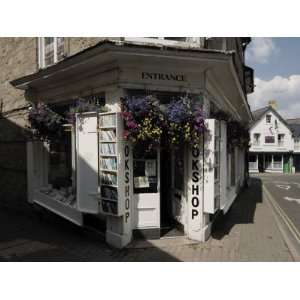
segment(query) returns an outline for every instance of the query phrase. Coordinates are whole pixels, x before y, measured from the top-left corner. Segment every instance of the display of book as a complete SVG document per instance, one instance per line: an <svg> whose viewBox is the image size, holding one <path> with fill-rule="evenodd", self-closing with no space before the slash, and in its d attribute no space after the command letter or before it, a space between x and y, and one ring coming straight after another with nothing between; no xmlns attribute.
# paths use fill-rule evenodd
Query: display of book
<svg viewBox="0 0 300 300"><path fill-rule="evenodd" d="M118 191L118 141L119 131L117 119L118 117L117 113L99 113L99 162L100 168L99 172L100 182L100 207L103 213L117 215L119 214Z"/></svg>
<svg viewBox="0 0 300 300"><path fill-rule="evenodd" d="M100 154L103 155L116 155L116 147L115 143L100 143Z"/></svg>

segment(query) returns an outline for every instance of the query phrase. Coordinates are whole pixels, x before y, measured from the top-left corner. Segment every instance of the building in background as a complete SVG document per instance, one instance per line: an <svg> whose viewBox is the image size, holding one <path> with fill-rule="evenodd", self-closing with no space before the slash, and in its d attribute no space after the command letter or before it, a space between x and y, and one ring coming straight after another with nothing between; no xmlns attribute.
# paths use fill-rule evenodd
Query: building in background
<svg viewBox="0 0 300 300"><path fill-rule="evenodd" d="M300 131L300 124L299 119L291 119L285 120L276 110L277 106L276 101L270 101L268 106L252 112L254 120L250 127L251 146L249 150L249 168L250 172L274 172L285 173L300 172L300 163L299 159L300 147L299 141Z"/></svg>
<svg viewBox="0 0 300 300"><path fill-rule="evenodd" d="M1 81L0 96L2 100L2 124L17 131L21 138L17 139L7 130L3 131L0 122L0 131L5 132L0 144L4 158L1 162L1 180L7 187L0 192L10 201L12 196L18 201L23 202L26 186L29 204L37 204L81 226L104 224L107 242L117 247L125 247L135 235L153 238L158 238L165 234L183 234L192 239L204 241L209 237L212 224L219 212L227 212L247 177L246 144L240 143L241 136L233 136L233 132L243 132L227 128L244 128L252 119L246 95L253 92L253 70L245 65L244 52L251 38L53 38L29 38L1 39L3 77ZM148 152L141 152L124 138L121 101L124 97L142 98L150 94L158 99L160 108L168 105L172 100L187 96L203 110L210 133L204 135L196 150L187 145L167 150L160 146ZM53 142L27 141L25 137L29 104L42 102L58 115L66 115L79 100L90 104L105 107L107 112L100 113L93 110L75 115L75 121L64 130L59 141ZM11 183L9 177L19 171L18 184ZM4 142L10 147L4 148Z"/></svg>

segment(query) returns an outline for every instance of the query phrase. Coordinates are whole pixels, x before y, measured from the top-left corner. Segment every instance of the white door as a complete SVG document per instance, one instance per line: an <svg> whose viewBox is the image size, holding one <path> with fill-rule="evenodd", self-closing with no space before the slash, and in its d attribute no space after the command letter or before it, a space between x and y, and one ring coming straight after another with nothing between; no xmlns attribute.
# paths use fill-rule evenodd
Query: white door
<svg viewBox="0 0 300 300"><path fill-rule="evenodd" d="M135 227L139 229L152 228L160 228L160 153L156 149L150 152L134 151L133 156L133 194L135 206L134 215L135 213Z"/></svg>

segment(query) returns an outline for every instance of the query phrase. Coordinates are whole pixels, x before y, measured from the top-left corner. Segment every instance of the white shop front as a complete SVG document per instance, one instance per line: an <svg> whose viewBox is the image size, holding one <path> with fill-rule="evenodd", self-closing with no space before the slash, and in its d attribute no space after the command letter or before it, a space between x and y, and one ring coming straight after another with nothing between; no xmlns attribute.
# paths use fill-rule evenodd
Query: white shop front
<svg viewBox="0 0 300 300"><path fill-rule="evenodd" d="M222 88L236 80L232 74L231 57L221 53L178 51L166 51L162 53L156 49L139 47L135 48L103 43L90 51L86 51L39 72L14 81L13 85L26 91L27 99L34 102L42 100L58 110L68 107L77 97L101 101L109 111L103 113L89 112L77 114L75 124L66 128L62 142L54 145L43 142L28 142L27 156L28 168L28 201L43 207L80 226L86 226L86 221L91 217L104 221L107 242L116 247L125 247L136 235L148 238L159 238L165 234L180 233L198 241L205 241L210 235L212 222L217 211L228 210L236 194L236 185L241 186L244 178L243 166L239 166L240 176L232 190L225 184L228 173L227 160L226 122L209 119L210 106L224 105L220 92ZM195 150L185 144L173 149L158 147L145 153L123 138L124 124L121 113L121 98L126 96L155 95L162 103L167 103L177 96L189 95L203 105L208 117L206 123L209 130L204 136L199 147ZM238 89L231 88L225 91L232 100L234 106L239 94Z"/></svg>

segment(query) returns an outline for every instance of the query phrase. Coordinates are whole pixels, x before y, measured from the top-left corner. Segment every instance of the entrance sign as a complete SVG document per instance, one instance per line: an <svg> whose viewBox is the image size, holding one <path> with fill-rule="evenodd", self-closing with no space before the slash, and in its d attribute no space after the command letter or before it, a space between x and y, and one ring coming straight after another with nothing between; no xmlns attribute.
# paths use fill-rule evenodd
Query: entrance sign
<svg viewBox="0 0 300 300"><path fill-rule="evenodd" d="M166 73L158 73L146 72L142 72L141 75L142 79L145 80L155 80L172 81L186 81L185 78L186 77L182 74Z"/></svg>

